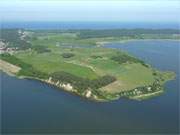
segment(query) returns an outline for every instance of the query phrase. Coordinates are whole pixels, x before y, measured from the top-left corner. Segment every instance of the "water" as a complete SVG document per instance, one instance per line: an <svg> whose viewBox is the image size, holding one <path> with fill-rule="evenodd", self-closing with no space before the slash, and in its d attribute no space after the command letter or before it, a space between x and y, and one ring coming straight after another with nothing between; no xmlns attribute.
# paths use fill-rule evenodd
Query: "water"
<svg viewBox="0 0 180 135"><path fill-rule="evenodd" d="M178 109L179 101L179 67L178 63L179 59L179 50L180 44L176 41L132 41L120 45L115 43L113 44L109 44L105 47L118 48L126 50L150 63L158 69L175 71L177 75L176 80L168 82L165 86L165 92L163 95L144 101L136 101L125 99L104 103L98 103L89 101L82 98L63 91L43 83L37 81L24 79L19 79L9 76L4 73L1 74L2 92L2 131L5 133L68 133L170 133L168 134L178 133L179 107Z"/></svg>
<svg viewBox="0 0 180 135"><path fill-rule="evenodd" d="M34 29L112 29L125 28L129 29L138 28L143 28L158 29L162 29L166 28L177 29L179 28L179 23L177 22L169 22L171 23L163 22L158 22L160 23L152 22L151 23L145 22L1 22L0 28L17 28Z"/></svg>

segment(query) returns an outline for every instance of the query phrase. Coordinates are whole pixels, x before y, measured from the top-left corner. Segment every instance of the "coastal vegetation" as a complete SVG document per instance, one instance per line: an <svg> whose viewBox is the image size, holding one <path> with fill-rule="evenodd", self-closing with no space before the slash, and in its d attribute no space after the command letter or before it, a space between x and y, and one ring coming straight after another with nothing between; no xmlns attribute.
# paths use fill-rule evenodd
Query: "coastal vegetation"
<svg viewBox="0 0 180 135"><path fill-rule="evenodd" d="M115 56L111 57L111 59L119 63L120 64L127 63L125 62L134 63L140 63L144 66L148 67L147 63L146 65L145 62L141 60L131 56L121 53L118 52Z"/></svg>
<svg viewBox="0 0 180 135"><path fill-rule="evenodd" d="M52 77L52 81L56 82L65 83L70 83L73 87L75 89L80 93L82 93L86 90L89 89L94 90L100 88L109 84L115 81L116 79L115 77L107 75L105 76L99 77L96 79L91 80L87 78L84 78L78 77L69 73L63 72L56 72L49 75Z"/></svg>

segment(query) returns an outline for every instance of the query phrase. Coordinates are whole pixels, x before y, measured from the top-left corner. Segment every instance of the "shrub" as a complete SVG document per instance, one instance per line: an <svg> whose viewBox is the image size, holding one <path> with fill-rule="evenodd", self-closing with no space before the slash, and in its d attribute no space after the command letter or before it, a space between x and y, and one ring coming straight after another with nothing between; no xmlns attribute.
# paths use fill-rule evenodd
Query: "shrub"
<svg viewBox="0 0 180 135"><path fill-rule="evenodd" d="M38 53L42 53L48 52L52 51L45 46L41 45L36 45L31 48L33 49Z"/></svg>
<svg viewBox="0 0 180 135"><path fill-rule="evenodd" d="M64 58L70 58L76 56L72 53L63 53L62 56Z"/></svg>

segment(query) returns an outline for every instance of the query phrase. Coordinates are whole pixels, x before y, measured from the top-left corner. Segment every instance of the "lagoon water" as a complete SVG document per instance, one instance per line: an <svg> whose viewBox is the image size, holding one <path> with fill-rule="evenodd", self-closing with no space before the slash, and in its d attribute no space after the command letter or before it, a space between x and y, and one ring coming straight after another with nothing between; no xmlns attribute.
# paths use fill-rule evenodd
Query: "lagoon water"
<svg viewBox="0 0 180 135"><path fill-rule="evenodd" d="M103 103L98 103L86 100L82 98L63 91L51 86L34 80L20 79L6 75L5 73L1 73L1 84L2 94L1 98L2 104L2 131L5 133L21 133L19 132L28 133L168 133L170 134L179 132L179 122L178 124L179 116L179 72L179 51L180 45L178 41L164 41L150 40L148 41L134 41L123 43L114 43L106 45L106 47L121 49L125 50L149 63L157 69L174 71L177 75L175 80L168 82L165 86L165 92L160 96L144 101L137 101L125 99L120 99L115 101Z"/></svg>

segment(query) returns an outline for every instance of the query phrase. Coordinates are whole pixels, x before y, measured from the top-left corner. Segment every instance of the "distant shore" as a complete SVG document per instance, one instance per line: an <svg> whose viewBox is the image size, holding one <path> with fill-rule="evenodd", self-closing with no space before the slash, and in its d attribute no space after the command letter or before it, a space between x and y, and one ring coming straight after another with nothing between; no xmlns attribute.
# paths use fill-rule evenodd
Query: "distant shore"
<svg viewBox="0 0 180 135"><path fill-rule="evenodd" d="M154 41L152 40L159 41L163 41L161 40L166 41L180 41L180 39L127 39L129 40L125 40L113 41L104 41L96 42L96 44L98 47L102 47L108 44L117 43L117 44L120 43L118 44L125 43L135 41Z"/></svg>

